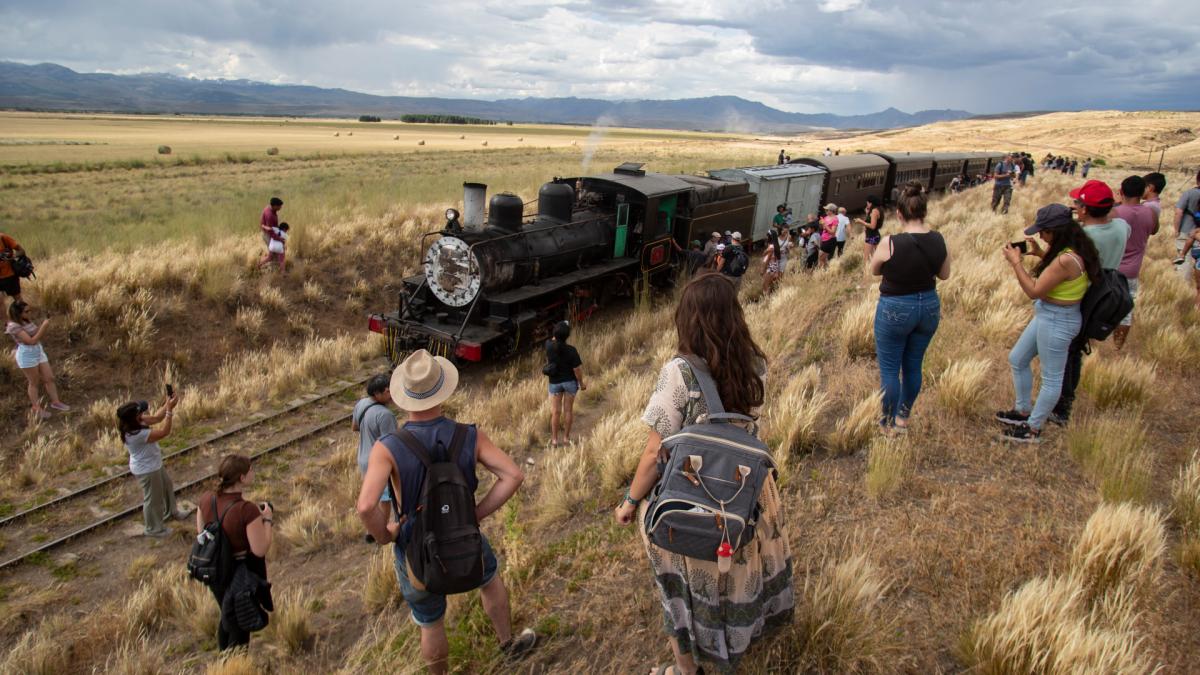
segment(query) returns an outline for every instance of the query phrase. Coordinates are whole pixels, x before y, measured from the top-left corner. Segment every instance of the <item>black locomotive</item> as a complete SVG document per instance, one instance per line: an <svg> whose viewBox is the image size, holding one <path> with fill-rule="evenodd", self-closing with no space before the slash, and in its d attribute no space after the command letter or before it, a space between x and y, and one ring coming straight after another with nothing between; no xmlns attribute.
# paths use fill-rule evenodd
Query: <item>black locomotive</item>
<svg viewBox="0 0 1200 675"><path fill-rule="evenodd" d="M525 203L516 195L501 193L492 197L484 220L485 185L464 183L464 214L449 208L445 228L422 236L424 273L406 278L395 311L370 316L369 329L385 334L389 359L396 363L407 351L423 347L436 354L471 362L500 359L546 340L554 323L565 318L581 320L611 300L672 282L672 251L685 250L692 232L750 230L756 199L746 184L696 176L647 173L640 164L622 164L611 173L556 179L539 189L536 214L525 216Z"/></svg>

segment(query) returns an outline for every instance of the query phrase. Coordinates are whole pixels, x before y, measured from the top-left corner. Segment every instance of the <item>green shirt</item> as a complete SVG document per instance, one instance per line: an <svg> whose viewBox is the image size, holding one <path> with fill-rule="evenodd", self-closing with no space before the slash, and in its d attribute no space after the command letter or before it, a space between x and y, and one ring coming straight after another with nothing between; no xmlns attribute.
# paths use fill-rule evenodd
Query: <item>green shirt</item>
<svg viewBox="0 0 1200 675"><path fill-rule="evenodd" d="M786 221L785 215L781 213L778 213L774 216L773 221L774 225L778 227L785 225Z"/></svg>
<svg viewBox="0 0 1200 675"><path fill-rule="evenodd" d="M1131 229L1130 225L1124 220L1120 218L1114 218L1106 224L1086 225L1083 228L1098 249L1101 267L1107 269L1116 269L1120 266Z"/></svg>

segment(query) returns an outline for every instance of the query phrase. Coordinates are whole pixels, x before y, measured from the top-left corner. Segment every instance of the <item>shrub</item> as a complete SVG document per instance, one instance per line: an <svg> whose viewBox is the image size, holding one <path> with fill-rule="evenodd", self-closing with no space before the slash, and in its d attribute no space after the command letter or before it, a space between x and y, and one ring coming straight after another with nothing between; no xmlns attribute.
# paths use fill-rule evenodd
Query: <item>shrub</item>
<svg viewBox="0 0 1200 675"><path fill-rule="evenodd" d="M1152 474L1151 458L1145 450L1146 443L1145 430L1138 418L1130 416L1083 419L1070 426L1067 433L1069 451L1092 481L1096 483L1103 498L1109 502L1133 501L1140 502L1147 500Z"/></svg>
<svg viewBox="0 0 1200 675"><path fill-rule="evenodd" d="M893 495L900 491L913 472L913 457L912 448L904 438L891 439L877 437L871 441L868 458L868 466L865 480L868 494L879 501Z"/></svg>
<svg viewBox="0 0 1200 675"><path fill-rule="evenodd" d="M966 359L951 364L937 380L937 399L940 407L960 415L977 414L981 407L986 390L988 372L991 362L984 359Z"/></svg>
<svg viewBox="0 0 1200 675"><path fill-rule="evenodd" d="M1091 396L1094 404L1100 411L1116 408L1140 406L1149 399L1155 383L1155 371L1151 364L1126 356L1119 359L1092 358L1086 362L1079 386Z"/></svg>
<svg viewBox="0 0 1200 675"><path fill-rule="evenodd" d="M1144 588L1156 578L1165 548L1165 530L1162 517L1158 510L1126 504L1112 505L1106 504L1100 506L1088 520L1081 535L1072 552L1071 563L1072 574L1078 581L1086 599L1090 602L1096 601L1111 590L1127 585L1136 589Z"/></svg>
<svg viewBox="0 0 1200 675"><path fill-rule="evenodd" d="M157 153L161 155L171 155L172 151L171 147L166 145L161 145L157 147Z"/></svg>
<svg viewBox="0 0 1200 675"><path fill-rule="evenodd" d="M279 147L270 147L266 149L266 154L270 156L274 156L279 154Z"/></svg>
<svg viewBox="0 0 1200 675"><path fill-rule="evenodd" d="M858 402L846 417L841 418L828 438L828 447L837 454L852 454L868 444L878 427L881 411L881 392L875 392Z"/></svg>

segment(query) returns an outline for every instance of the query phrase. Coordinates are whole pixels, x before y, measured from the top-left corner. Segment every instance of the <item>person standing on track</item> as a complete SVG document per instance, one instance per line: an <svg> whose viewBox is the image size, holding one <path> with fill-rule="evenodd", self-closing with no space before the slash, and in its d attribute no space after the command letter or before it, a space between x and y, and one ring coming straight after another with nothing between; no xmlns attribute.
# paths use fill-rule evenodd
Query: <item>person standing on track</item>
<svg viewBox="0 0 1200 675"><path fill-rule="evenodd" d="M260 261L260 267L266 265L271 259L270 242L276 238L276 233L279 226L278 213L281 209L283 205L283 201L277 197L272 197L269 202L268 206L264 208L260 217L260 230L265 248L263 256Z"/></svg>
<svg viewBox="0 0 1200 675"><path fill-rule="evenodd" d="M370 451L376 442L385 435L397 431L396 417L390 407L392 403L389 375L377 374L368 381L366 388L366 396L357 402L352 412L352 424L351 429L359 434L359 444L357 454L357 462L361 476L366 474ZM381 497L380 508L386 513L390 507L388 503L390 499L386 493ZM374 539L369 533L365 535L366 543L373 543Z"/></svg>
<svg viewBox="0 0 1200 675"><path fill-rule="evenodd" d="M125 403L117 409L118 428L122 439L130 456L129 467L132 474L137 478L143 493L144 535L151 537L160 538L170 535L171 530L166 527L164 521L168 519L185 520L191 513L178 510L172 482L163 464L162 451L158 442L172 433L173 412L179 400L179 394L175 393L165 401L153 415L149 414L149 404L143 401ZM156 429L150 427L161 422L162 426Z"/></svg>

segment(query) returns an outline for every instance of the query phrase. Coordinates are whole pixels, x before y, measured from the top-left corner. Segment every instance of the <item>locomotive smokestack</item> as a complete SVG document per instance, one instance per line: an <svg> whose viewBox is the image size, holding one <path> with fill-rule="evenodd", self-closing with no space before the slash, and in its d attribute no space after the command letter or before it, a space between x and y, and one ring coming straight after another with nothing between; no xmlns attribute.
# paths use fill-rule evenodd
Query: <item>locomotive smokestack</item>
<svg viewBox="0 0 1200 675"><path fill-rule="evenodd" d="M464 182L463 187L463 202L464 206L463 223L464 228L469 231L477 231L482 230L484 222L484 211L486 199L487 185L480 183L472 183Z"/></svg>

